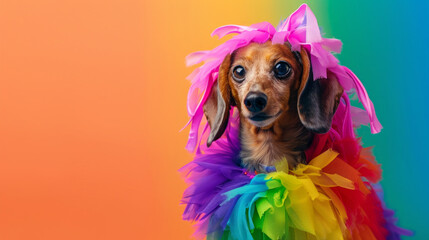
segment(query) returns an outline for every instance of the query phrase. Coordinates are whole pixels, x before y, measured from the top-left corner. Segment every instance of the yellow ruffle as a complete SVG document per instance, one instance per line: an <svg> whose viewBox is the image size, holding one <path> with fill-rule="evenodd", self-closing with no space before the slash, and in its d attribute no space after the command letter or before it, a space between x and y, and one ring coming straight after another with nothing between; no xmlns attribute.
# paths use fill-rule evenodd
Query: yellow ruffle
<svg viewBox="0 0 429 240"><path fill-rule="evenodd" d="M338 153L329 149L312 160L308 165L300 164L293 170L289 171L283 160L281 164L276 166L277 172L269 173L266 177L268 189L266 196L257 200L255 204L258 217L255 219L255 223L270 239L314 239L318 240L327 239L342 239L349 234L344 224L347 217L345 209L341 201L328 189L332 187L340 187L348 189L355 189L353 181L341 175L324 172L323 169L335 160L342 161L337 159Z"/></svg>

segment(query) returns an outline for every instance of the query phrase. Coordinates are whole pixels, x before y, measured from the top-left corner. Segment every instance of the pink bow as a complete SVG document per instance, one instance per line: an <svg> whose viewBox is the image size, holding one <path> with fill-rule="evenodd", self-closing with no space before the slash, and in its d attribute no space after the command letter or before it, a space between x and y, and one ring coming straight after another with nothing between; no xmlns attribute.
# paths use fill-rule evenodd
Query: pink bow
<svg viewBox="0 0 429 240"><path fill-rule="evenodd" d="M367 112L372 133L379 133L382 127L376 116L373 104L369 98L367 93L361 82L351 70L346 67L339 65L339 61L331 52L341 53L342 42L337 39L328 39L321 36L317 21L313 13L307 4L303 4L285 20L280 23L276 30L269 22L256 23L250 26L228 25L215 29L211 36L216 35L220 38L226 35L234 33L236 36L217 47L211 50L195 52L186 57L187 66L197 64L204 61L206 63L193 71L188 77L192 83L188 95L188 114L191 118L185 127L191 124L191 128L186 149L190 151L194 151L202 134L199 134L199 129L203 116L203 106L214 83L217 79L217 74L220 65L227 54L230 54L237 49L245 46L252 42L263 43L269 40L274 44L288 42L290 43L293 51L299 51L302 47L309 53L312 65L314 80L327 77L327 71L334 73L342 87L347 91L355 88L358 96L364 107Z"/></svg>

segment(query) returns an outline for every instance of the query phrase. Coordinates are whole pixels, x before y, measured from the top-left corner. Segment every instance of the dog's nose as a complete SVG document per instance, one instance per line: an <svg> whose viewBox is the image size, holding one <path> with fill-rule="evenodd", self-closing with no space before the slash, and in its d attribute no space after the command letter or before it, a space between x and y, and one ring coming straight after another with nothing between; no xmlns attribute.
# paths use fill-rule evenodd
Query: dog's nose
<svg viewBox="0 0 429 240"><path fill-rule="evenodd" d="M261 111L266 107L267 103L267 97L264 93L256 92L250 92L246 97L244 101L244 103L247 108L250 112L256 113Z"/></svg>

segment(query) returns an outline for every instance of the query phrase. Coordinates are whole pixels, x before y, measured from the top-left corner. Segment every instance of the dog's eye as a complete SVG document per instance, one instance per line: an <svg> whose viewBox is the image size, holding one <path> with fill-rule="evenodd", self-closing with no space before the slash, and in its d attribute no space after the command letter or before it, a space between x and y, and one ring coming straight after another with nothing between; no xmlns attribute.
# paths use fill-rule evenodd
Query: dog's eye
<svg viewBox="0 0 429 240"><path fill-rule="evenodd" d="M279 61L274 67L273 71L275 75L276 78L283 79L289 76L291 72L291 68L289 64L288 63L284 61Z"/></svg>
<svg viewBox="0 0 429 240"><path fill-rule="evenodd" d="M240 82L244 81L246 72L244 68L245 67L243 67L239 65L240 66L236 66L233 70L233 74L232 75L234 80L238 82Z"/></svg>

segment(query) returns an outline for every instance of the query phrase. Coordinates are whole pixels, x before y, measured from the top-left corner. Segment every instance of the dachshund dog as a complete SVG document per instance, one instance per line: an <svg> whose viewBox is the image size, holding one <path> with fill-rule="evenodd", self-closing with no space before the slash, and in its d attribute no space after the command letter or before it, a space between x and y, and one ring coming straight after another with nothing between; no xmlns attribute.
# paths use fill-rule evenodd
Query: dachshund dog
<svg viewBox="0 0 429 240"><path fill-rule="evenodd" d="M265 172L265 166L272 166L285 157L290 168L294 168L298 163L306 163L304 151L310 146L314 133L326 133L331 127L332 119L338 105L343 90L334 75L328 72L326 79L313 80L311 65L309 57L304 49L299 52L292 51L289 44L273 44L269 41L262 44L252 43L233 52L225 57L219 69L218 80L204 106L204 113L210 125L210 133L206 144L210 146L212 142L221 137L227 125L231 106L236 106L240 116L240 132L241 150L240 155L243 165L251 171Z"/></svg>

